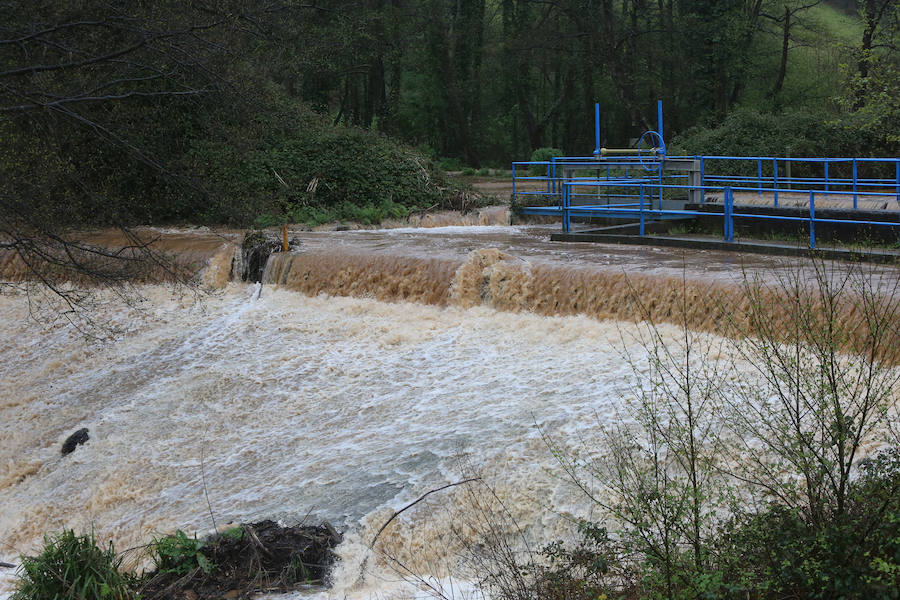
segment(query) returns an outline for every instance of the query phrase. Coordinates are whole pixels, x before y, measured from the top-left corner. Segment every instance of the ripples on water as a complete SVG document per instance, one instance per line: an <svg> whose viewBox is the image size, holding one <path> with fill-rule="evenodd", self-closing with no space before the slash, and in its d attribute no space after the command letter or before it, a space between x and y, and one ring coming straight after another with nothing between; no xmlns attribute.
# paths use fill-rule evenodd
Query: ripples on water
<svg viewBox="0 0 900 600"><path fill-rule="evenodd" d="M462 478L461 455L482 473L536 545L560 535L566 525L546 507L579 513L587 509L578 495L553 476L554 463L540 432L574 442L624 418L632 371L621 355L625 349L639 362L643 351L634 341L636 325L577 314L565 298L581 292L588 303L618 290L592 290L601 272L686 276L702 288L735 280L735 257L704 252L678 256L646 249L551 245L528 229L490 228L473 231L304 233L298 263L271 266L270 277L286 286L232 284L197 303L156 285L143 288L148 301L140 314L110 303L102 315L127 332L104 342L88 342L68 328L38 326L29 320L27 304L20 294L0 295L0 439L0 561L38 549L43 533L64 528L93 529L121 549L144 544L155 535L179 529L204 533L211 529L203 478L218 524L276 517L290 523L326 519L348 531L331 595L369 597L397 592L384 565L373 560L363 587L353 587L370 538L391 514L427 491ZM464 508L466 494L456 488L407 513L382 536L384 550L415 559L425 572L440 575L450 517L446 507ZM585 273L557 294L555 309L536 288L553 289L552 273ZM58 452L64 438L80 427L90 428L90 441L65 458ZM322 290L368 297L306 296L288 287L315 294ZM661 327L668 340L678 335L674 327ZM775 264L752 258L759 267ZM347 265L370 265L355 272Z"/></svg>
<svg viewBox="0 0 900 600"><path fill-rule="evenodd" d="M524 484L510 489L512 506L524 505L538 491L545 502L558 491L542 472L549 459L535 425L560 433L614 414L628 390L621 387L628 370L617 355L619 326L582 317L549 318L477 308L469 310L346 298L311 297L266 287L255 301L253 287L235 284L199 305L183 307L162 288L146 289L153 305L141 321L119 321L132 330L116 340L92 345L65 329L36 330L20 297L0 296L0 318L6 327L0 406L2 437L0 492L0 537L8 543L2 557L35 550L43 533L65 527L84 529L93 523L99 537L116 539L118 549L143 544L154 534L181 529L206 531L211 527L201 483L201 457L216 520L242 522L274 516L293 523L310 514L346 527L373 525L423 492L459 478L455 457L462 451L500 478ZM67 435L79 427L89 427L91 440L69 456L60 456L59 447ZM525 522L537 517L534 506L522 513Z"/></svg>

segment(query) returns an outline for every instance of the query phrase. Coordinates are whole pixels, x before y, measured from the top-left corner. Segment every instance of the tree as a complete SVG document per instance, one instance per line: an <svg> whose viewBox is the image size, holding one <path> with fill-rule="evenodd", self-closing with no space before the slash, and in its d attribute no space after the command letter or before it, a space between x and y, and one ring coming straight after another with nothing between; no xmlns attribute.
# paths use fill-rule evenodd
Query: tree
<svg viewBox="0 0 900 600"><path fill-rule="evenodd" d="M852 134L853 138L861 141L860 145L869 156L896 155L900 150L900 95L900 54L897 36L900 31L900 4L895 0L866 0L858 3L863 29L859 45L853 50L855 60L851 67L846 69L844 87L836 96L836 100L843 110L842 120L846 130Z"/></svg>
<svg viewBox="0 0 900 600"><path fill-rule="evenodd" d="M862 80L868 77L872 62L878 60L876 53L879 48L896 51L897 47L894 37L897 33L897 16L898 6L896 0L860 0L860 13L864 26L857 58L857 69Z"/></svg>
<svg viewBox="0 0 900 600"><path fill-rule="evenodd" d="M774 9L783 8L783 13L779 13L764 11L760 13L762 17L778 25L781 31L781 51L778 70L772 87L767 96L773 98L777 98L782 89L787 72L788 57L792 41L792 30L798 23L797 14L808 10L820 4L821 0L812 0L808 2L775 4Z"/></svg>
<svg viewBox="0 0 900 600"><path fill-rule="evenodd" d="M175 190L191 190L187 200L206 198L205 189L178 164L192 133L203 127L215 107L237 106L238 91L224 74L223 65L240 60L239 45L242 36L262 34L261 16L274 9L263 5L257 13L244 12L240 2L177 2L112 4L95 0L68 2L10 0L3 3L4 22L0 27L0 162L5 176L0 184L0 248L62 303L62 314L74 318L90 298L81 286L72 287L65 282L98 284L119 289L136 276L183 279L184 273L151 248L150 242L127 229L128 224L175 218L186 209L171 201ZM87 242L74 231L84 224L121 226L123 239L119 248L104 248ZM165 201L147 201L158 193Z"/></svg>

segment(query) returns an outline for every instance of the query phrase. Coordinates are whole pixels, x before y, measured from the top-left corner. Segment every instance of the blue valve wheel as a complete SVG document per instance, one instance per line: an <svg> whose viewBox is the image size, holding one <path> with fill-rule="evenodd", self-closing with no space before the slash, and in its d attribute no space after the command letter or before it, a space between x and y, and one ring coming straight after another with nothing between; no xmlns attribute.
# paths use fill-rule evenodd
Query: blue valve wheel
<svg viewBox="0 0 900 600"><path fill-rule="evenodd" d="M643 133L638 142L637 146L639 159L645 170L650 171L654 171L658 170L666 154L665 144L659 133L651 130Z"/></svg>

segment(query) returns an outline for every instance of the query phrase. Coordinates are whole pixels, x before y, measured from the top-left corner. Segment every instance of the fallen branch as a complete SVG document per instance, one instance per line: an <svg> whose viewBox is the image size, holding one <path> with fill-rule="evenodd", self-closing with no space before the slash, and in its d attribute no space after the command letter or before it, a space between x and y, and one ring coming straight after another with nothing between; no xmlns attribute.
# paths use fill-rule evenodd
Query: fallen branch
<svg viewBox="0 0 900 600"><path fill-rule="evenodd" d="M368 549L372 550L379 537L386 527L399 515L408 509L417 504L430 495L448 488L480 480L478 476L460 481L448 484L441 487L430 490L411 503L399 510L394 512L392 516L386 521L374 536ZM363 560L359 567L359 574L355 586L358 587L362 585L365 571L368 562L369 554Z"/></svg>
<svg viewBox="0 0 900 600"><path fill-rule="evenodd" d="M271 558L273 557L272 553L270 552L260 540L253 528L251 524L244 527L244 531L249 535L251 539L258 548L262 550L264 554Z"/></svg>
<svg viewBox="0 0 900 600"><path fill-rule="evenodd" d="M408 509L422 501L428 496L432 494L446 489L452 487L457 486L479 480L481 479L477 477L474 477L457 482L451 483L435 489L430 490L411 503L405 506L401 509L393 514L382 526L378 531L371 542L369 548L373 549L376 542L382 532L395 518Z"/></svg>

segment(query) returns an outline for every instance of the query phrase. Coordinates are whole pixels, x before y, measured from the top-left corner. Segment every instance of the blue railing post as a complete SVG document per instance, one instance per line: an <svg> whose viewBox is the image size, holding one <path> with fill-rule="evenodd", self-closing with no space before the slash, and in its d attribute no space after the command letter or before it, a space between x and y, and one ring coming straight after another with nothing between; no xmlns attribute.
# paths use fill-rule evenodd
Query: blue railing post
<svg viewBox="0 0 900 600"><path fill-rule="evenodd" d="M815 210L814 191L810 190L810 220L809 224L810 240L810 249L816 249L815 242Z"/></svg>
<svg viewBox="0 0 900 600"><path fill-rule="evenodd" d="M604 188L604 193L606 201L606 205L609 206L610 198L610 194L609 187L607 184ZM608 184L610 177L610 168L607 163L606 170L606 180ZM599 197L599 187L598 189L598 199ZM598 175L599 177L599 172Z"/></svg>
<svg viewBox="0 0 900 600"><path fill-rule="evenodd" d="M896 183L896 193L898 205L900 205L900 159L897 159L895 164L896 176L895 175Z"/></svg>
<svg viewBox="0 0 900 600"><path fill-rule="evenodd" d="M645 190L644 185L642 182L640 185L639 200L640 224L639 229L639 233L643 238L645 231L644 203L644 196Z"/></svg>
<svg viewBox="0 0 900 600"><path fill-rule="evenodd" d="M562 224L564 233L569 233L570 231L569 198L571 187L569 182L562 182L563 192L562 196L563 206L563 213Z"/></svg>
<svg viewBox="0 0 900 600"><path fill-rule="evenodd" d="M658 133L661 141L663 139L663 118L662 101L661 99L657 101Z"/></svg>
<svg viewBox="0 0 900 600"><path fill-rule="evenodd" d="M824 165L824 175L825 185L824 189L827 197L829 190L829 161L825 158Z"/></svg>
<svg viewBox="0 0 900 600"><path fill-rule="evenodd" d="M657 208L661 210L662 209L663 191L663 176L662 163L660 163L658 169L659 167L659 202Z"/></svg>
<svg viewBox="0 0 900 600"><path fill-rule="evenodd" d="M733 242L733 222L732 218L733 208L732 204L733 202L732 191L730 186L726 186L724 189L724 221L723 225L724 231L724 238L726 242Z"/></svg>
<svg viewBox="0 0 900 600"><path fill-rule="evenodd" d="M546 173L547 181L547 193L550 194L554 193L552 186L553 185L552 170L553 163L547 163Z"/></svg>
<svg viewBox="0 0 900 600"><path fill-rule="evenodd" d="M512 199L516 199L516 166L514 161L512 164Z"/></svg>
<svg viewBox="0 0 900 600"><path fill-rule="evenodd" d="M773 190L774 206L777 207L778 205L778 162L777 158L773 158Z"/></svg>
<svg viewBox="0 0 900 600"><path fill-rule="evenodd" d="M857 192L857 160L854 158L852 161L852 168L853 190L853 207L855 211L857 208L858 193Z"/></svg>
<svg viewBox="0 0 900 600"><path fill-rule="evenodd" d="M758 178L758 195L761 196L762 194L762 160L758 159L757 163L758 163L757 167L758 174L757 172Z"/></svg>
<svg viewBox="0 0 900 600"><path fill-rule="evenodd" d="M701 200L701 204L705 204L705 162L704 157L701 156L699 160L700 160L700 174L701 178L700 182L701 186L701 191L700 196Z"/></svg>

